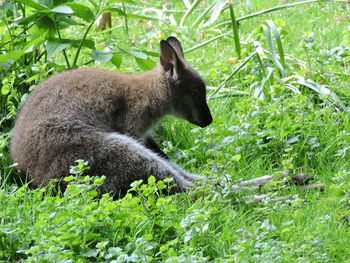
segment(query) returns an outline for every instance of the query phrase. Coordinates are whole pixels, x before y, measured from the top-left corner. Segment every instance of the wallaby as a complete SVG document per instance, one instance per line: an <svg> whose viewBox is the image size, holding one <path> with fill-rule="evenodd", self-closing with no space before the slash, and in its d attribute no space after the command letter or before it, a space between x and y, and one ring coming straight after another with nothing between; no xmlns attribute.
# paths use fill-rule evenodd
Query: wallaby
<svg viewBox="0 0 350 263"><path fill-rule="evenodd" d="M206 88L204 82L197 72L190 67L185 60L180 42L174 36L160 42L160 64L154 69L139 75L128 75L100 69L76 69L56 74L44 82L29 95L15 123L10 149L12 159L17 163L20 170L26 171L34 186L47 185L52 178L61 179L69 174L69 167L78 159L87 160L91 169L87 172L91 175L106 176L106 180L100 192L111 192L121 195L125 194L132 182L136 180L147 179L151 174L158 179L172 178L176 186L174 191L181 191L194 186L192 182L201 177L187 172L166 160L166 156L155 141L149 134L150 129L165 115L173 114L203 128L212 123L212 117L206 101Z"/></svg>

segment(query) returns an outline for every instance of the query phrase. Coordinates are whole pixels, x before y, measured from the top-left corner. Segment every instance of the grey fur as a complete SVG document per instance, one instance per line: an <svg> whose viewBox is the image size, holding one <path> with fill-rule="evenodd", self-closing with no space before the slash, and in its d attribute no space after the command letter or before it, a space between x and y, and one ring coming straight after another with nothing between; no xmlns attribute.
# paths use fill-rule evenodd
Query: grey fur
<svg viewBox="0 0 350 263"><path fill-rule="evenodd" d="M91 169L88 173L92 175L106 176L106 181L101 190L105 192L125 193L133 181L147 178L152 174L158 179L173 178L177 186L176 191L182 191L193 186L193 182L200 176L190 174L165 159L166 156L147 132L166 114L176 115L202 127L209 125L212 119L205 97L205 85L200 77L185 61L182 53L176 50L182 49L179 42L171 38L170 42L161 40L161 64L154 69L139 75L127 75L99 69L76 69L53 75L29 95L16 121L10 148L11 155L20 170L26 171L35 186L47 185L52 178L61 179L69 174L69 167L78 159L83 159L89 162Z"/></svg>

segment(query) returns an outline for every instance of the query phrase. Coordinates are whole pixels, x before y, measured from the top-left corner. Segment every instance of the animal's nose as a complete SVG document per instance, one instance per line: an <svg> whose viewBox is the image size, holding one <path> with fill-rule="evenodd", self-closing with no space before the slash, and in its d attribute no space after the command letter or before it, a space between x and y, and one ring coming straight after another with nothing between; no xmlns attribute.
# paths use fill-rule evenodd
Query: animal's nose
<svg viewBox="0 0 350 263"><path fill-rule="evenodd" d="M211 115L209 116L203 121L202 122L199 126L203 128L211 124L213 120L212 116Z"/></svg>

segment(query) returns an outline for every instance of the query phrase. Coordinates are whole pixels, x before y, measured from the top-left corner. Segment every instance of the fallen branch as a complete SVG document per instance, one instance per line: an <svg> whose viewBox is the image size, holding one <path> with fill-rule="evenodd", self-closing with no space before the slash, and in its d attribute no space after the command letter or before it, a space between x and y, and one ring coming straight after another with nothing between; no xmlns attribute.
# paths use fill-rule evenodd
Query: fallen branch
<svg viewBox="0 0 350 263"><path fill-rule="evenodd" d="M298 186L300 191L306 191L317 190L322 191L326 188L325 184L315 184L307 185L314 180L314 177L303 174L297 174L287 179L288 175L282 175L277 178L273 175L267 175L260 177L244 181L234 184L230 186L232 190L237 192L250 190L253 191L260 190L264 186L269 184L274 181L280 181L285 180L284 184L290 185L294 185ZM264 201L267 197L266 195L254 195L250 198L252 198L253 202L260 202Z"/></svg>

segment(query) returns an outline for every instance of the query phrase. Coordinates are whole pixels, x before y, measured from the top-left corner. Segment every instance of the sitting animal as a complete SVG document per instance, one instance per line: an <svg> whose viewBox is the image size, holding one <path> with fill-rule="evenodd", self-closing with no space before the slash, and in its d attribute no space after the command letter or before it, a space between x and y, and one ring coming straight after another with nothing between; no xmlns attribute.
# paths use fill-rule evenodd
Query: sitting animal
<svg viewBox="0 0 350 263"><path fill-rule="evenodd" d="M169 161L154 139L148 134L152 127L168 114L182 118L203 128L212 123L212 117L206 101L206 88L204 82L198 73L188 65L184 58L183 50L179 41L172 36L167 39L160 41L160 64L152 70L139 75L128 75L96 68L71 70L54 75L45 81L29 95L15 122L10 148L11 157L18 165L18 169L25 171L34 186L47 185L51 179L61 179L69 174L69 168L78 158L89 162L90 169L87 174L98 176L106 176L105 184L100 188L101 192L111 192L121 195L125 194L134 180L146 180L151 174L159 180L171 177L176 185L174 191L183 191L194 186L193 182L200 177L187 172Z"/></svg>

